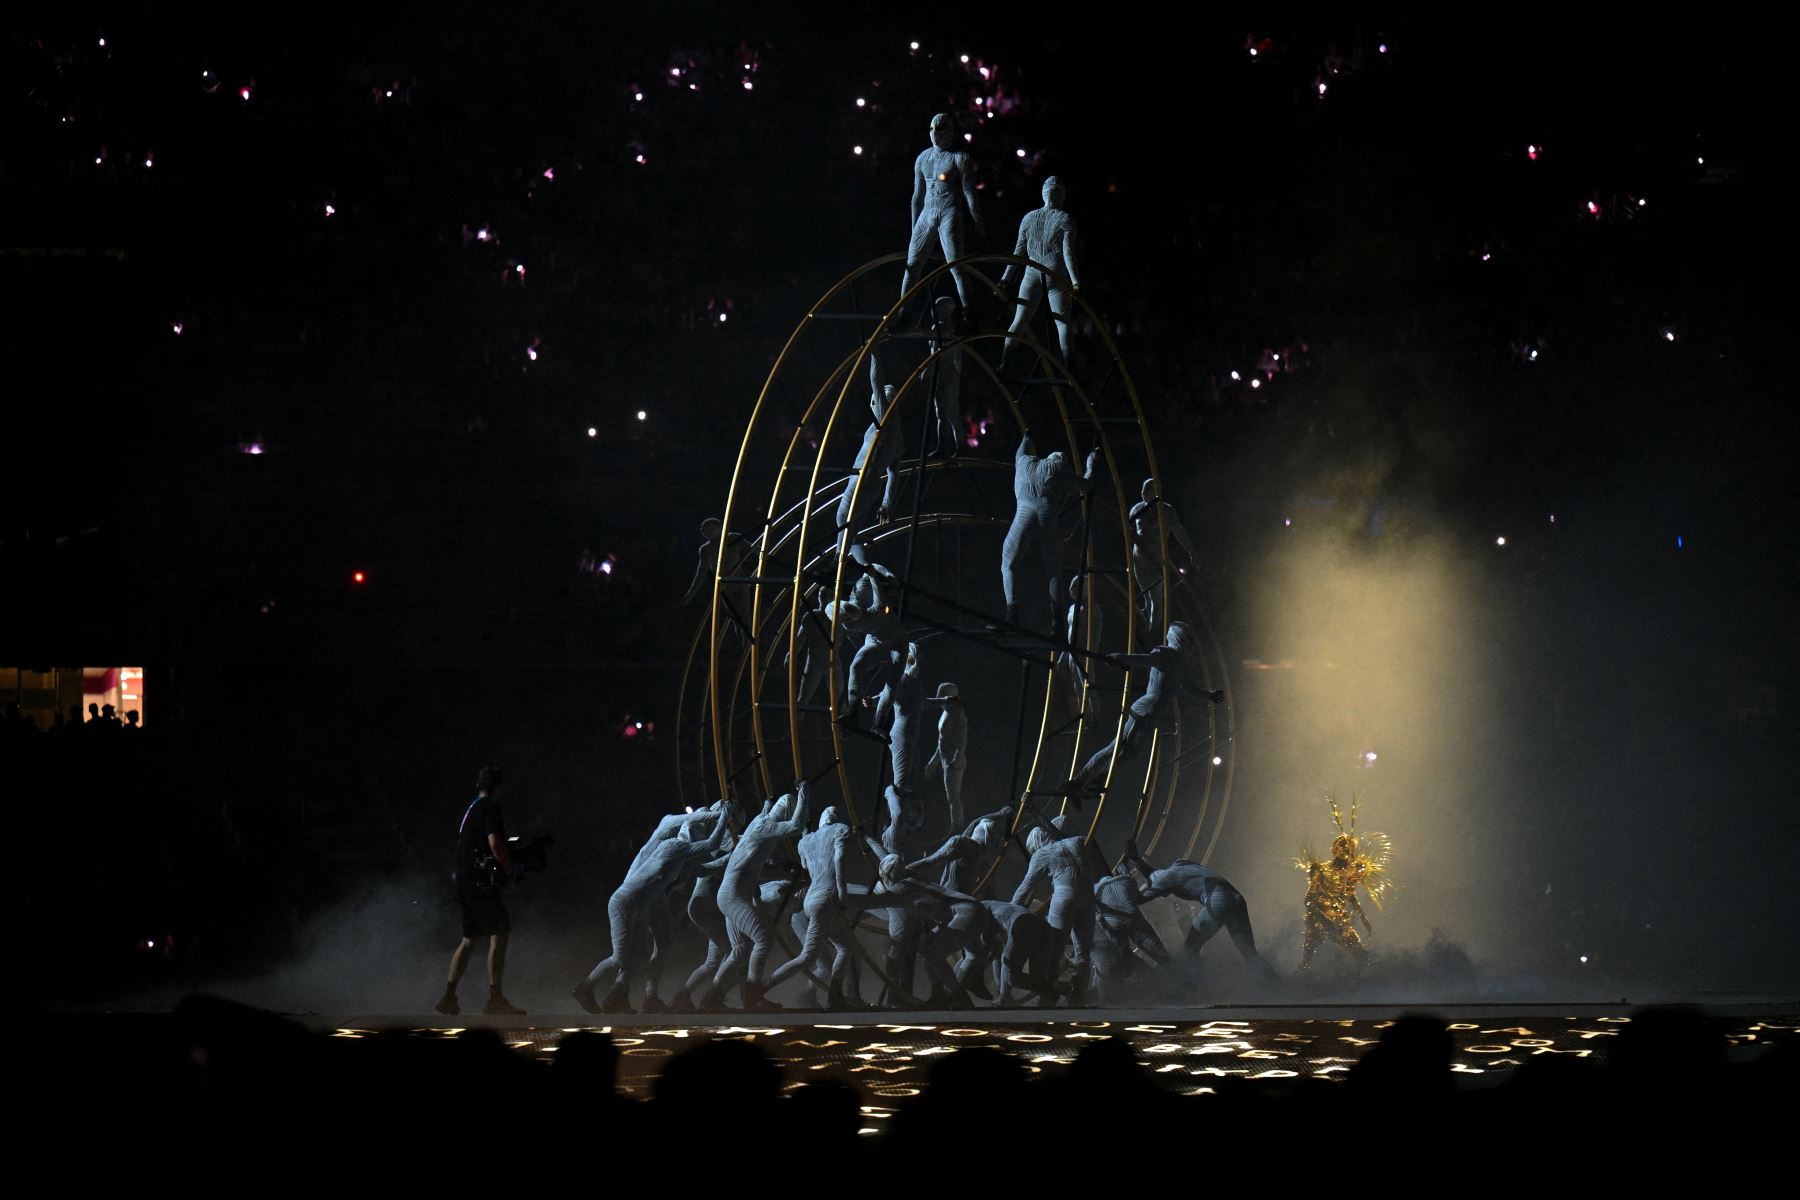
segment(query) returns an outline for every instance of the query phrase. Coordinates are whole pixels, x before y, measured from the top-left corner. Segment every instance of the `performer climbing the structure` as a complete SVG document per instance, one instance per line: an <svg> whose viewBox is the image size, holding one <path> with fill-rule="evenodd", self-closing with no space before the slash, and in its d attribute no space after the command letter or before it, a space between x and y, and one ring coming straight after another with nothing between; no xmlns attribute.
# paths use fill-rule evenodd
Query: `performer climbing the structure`
<svg viewBox="0 0 1800 1200"><path fill-rule="evenodd" d="M1088 492L1093 485L1099 451L1091 451L1079 476L1061 450L1039 457L1030 434L1023 436L1015 453L1014 486L1015 512L1002 547L1001 569L1007 625L1019 624L1019 595L1024 582L1047 582L1050 605L1050 621L1037 623L1044 630L1062 617L1061 548L1064 538L1057 513L1065 497Z"/></svg>
<svg viewBox="0 0 1800 1200"><path fill-rule="evenodd" d="M1198 559L1193 544L1174 506L1158 494L1154 477L1144 480L1140 500L1129 513L1132 529L1131 562L1135 589L1153 637L1159 632L1165 557L1163 539L1166 535L1169 550L1179 549L1189 563Z"/></svg>
<svg viewBox="0 0 1800 1200"><path fill-rule="evenodd" d="M1188 659L1196 651L1198 638L1191 626L1180 621L1171 623L1164 643L1143 654L1110 655L1106 661L1132 670L1148 668L1148 677L1144 692L1132 702L1119 738L1092 754L1066 787L1071 799L1078 807L1088 795L1099 795L1116 752L1115 772L1131 760L1151 732L1173 730L1179 717L1178 698L1184 688L1217 704L1224 700L1224 691L1202 691L1187 684Z"/></svg>

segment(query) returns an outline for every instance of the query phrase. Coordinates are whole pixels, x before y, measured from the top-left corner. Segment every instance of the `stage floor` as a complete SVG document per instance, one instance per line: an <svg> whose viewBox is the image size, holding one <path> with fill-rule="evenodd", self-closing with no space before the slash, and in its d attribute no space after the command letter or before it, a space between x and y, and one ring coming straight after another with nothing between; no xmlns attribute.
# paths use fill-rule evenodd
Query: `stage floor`
<svg viewBox="0 0 1800 1200"><path fill-rule="evenodd" d="M1128 1038L1150 1069L1183 1094L1205 1094L1224 1078L1274 1082L1303 1079L1340 1080L1396 1016L1426 1011L1447 1021L1456 1045L1453 1069L1467 1086L1501 1082L1511 1069L1535 1057L1561 1055L1604 1060L1635 1010L1623 1005L1502 1005L1488 1004L1201 1009L1186 1012L1029 1010L893 1013L770 1013L733 1024L716 1014L588 1017L529 1014L523 1017L364 1016L306 1021L314 1029L348 1039L404 1030L423 1037L453 1037L470 1028L490 1028L519 1052L549 1059L563 1034L586 1029L608 1033L620 1048L619 1088L633 1097L646 1098L665 1060L705 1037L753 1040L781 1067L791 1088L818 1074L856 1082L870 1102L864 1115L874 1121L892 1112L885 1104L919 1094L932 1061L963 1047L988 1046L1020 1056L1034 1073L1070 1063L1086 1042L1116 1036ZM1800 1038L1800 1002L1706 1006L1704 1011L1717 1019L1735 1058L1752 1058L1771 1045Z"/></svg>

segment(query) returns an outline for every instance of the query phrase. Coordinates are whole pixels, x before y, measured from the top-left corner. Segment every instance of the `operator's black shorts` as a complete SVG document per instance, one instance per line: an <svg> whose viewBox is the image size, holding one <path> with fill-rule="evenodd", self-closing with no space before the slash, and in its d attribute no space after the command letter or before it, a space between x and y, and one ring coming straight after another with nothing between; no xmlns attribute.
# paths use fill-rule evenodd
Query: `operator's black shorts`
<svg viewBox="0 0 1800 1200"><path fill-rule="evenodd" d="M456 891L457 899L462 911L462 937L475 938L509 933L511 928L509 914L500 895L473 887L459 886Z"/></svg>

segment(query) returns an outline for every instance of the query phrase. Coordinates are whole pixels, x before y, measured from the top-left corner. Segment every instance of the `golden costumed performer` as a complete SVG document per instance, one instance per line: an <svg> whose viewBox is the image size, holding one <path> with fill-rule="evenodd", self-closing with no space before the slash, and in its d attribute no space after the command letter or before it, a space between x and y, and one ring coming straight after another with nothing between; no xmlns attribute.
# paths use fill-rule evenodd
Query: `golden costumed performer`
<svg viewBox="0 0 1800 1200"><path fill-rule="evenodd" d="M1361 918L1366 930L1373 928L1357 897L1360 886L1380 910L1383 896L1395 884L1387 874L1392 846L1385 833L1356 833L1357 798L1353 795L1348 826L1338 805L1328 792L1326 799L1339 832L1332 842L1330 860L1322 860L1309 850L1295 865L1309 874L1305 903L1303 948L1300 968L1307 968L1321 944L1334 940L1357 960L1359 968L1366 963L1367 951L1353 924L1353 918Z"/></svg>

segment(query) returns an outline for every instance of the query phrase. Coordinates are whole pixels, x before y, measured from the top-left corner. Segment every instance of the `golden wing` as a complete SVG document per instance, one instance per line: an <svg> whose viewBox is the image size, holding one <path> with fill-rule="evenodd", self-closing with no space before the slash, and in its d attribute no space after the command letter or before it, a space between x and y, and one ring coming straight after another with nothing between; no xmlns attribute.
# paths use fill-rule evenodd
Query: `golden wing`
<svg viewBox="0 0 1800 1200"><path fill-rule="evenodd" d="M1359 836L1358 864L1361 868L1362 883L1378 910L1384 909L1383 900L1390 891L1398 886L1389 873L1392 855L1392 844L1388 836L1378 832L1369 832Z"/></svg>

